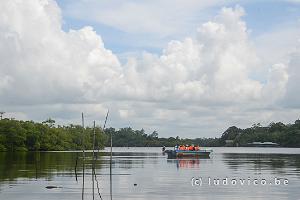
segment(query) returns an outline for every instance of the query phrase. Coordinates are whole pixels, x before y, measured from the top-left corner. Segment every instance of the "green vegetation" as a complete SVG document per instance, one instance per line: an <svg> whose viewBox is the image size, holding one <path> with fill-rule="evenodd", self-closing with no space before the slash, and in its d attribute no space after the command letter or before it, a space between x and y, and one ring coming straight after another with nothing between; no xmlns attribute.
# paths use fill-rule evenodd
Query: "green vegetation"
<svg viewBox="0 0 300 200"><path fill-rule="evenodd" d="M220 139L220 144L225 147L227 139L232 141L231 146L244 146L248 143L255 142L273 142L278 144L283 147L300 147L300 120L296 120L294 124L284 124L280 122L275 123L273 122L268 126L264 127L259 124L254 124L251 128L241 129L234 126L227 129L222 135Z"/></svg>
<svg viewBox="0 0 300 200"><path fill-rule="evenodd" d="M112 128L105 129L105 134L109 137L111 133L113 137L113 146L124 147L133 147L131 146L140 147L155 147L170 146L168 147L174 146L177 144L198 144L202 146L220 146L219 141L217 138L205 138L187 139L179 138L179 136L175 137L164 138L160 138L159 139L158 134L155 130L154 132L150 134L146 134L144 130L133 130L133 129L129 127L130 128L122 128L118 130L116 130ZM108 146L110 145L109 141L107 141L106 145Z"/></svg>
<svg viewBox="0 0 300 200"><path fill-rule="evenodd" d="M224 132L220 138L207 138L185 139L177 137L161 138L158 137L158 133L155 131L151 134L147 135L144 130L134 130L130 128L123 128L116 130L113 128L106 129L105 132L108 136L112 133L113 137L113 141L114 146L135 146L139 147L148 146L174 146L177 144L197 144L201 146L245 146L249 143L254 142L273 142L278 144L283 147L300 147L300 120L296 120L294 124L288 124L286 125L280 122L276 123L272 123L268 126L264 127L259 124L254 124L251 128L241 129L234 126L230 127ZM105 144L109 146L109 141ZM230 141L230 144L226 143L226 141Z"/></svg>
<svg viewBox="0 0 300 200"><path fill-rule="evenodd" d="M60 126L55 126L55 120L49 119L41 123L36 123L32 121L21 121L8 119L0 120L0 151L49 151L53 150L57 151L62 150L79 150L84 146L85 149L92 149L93 128L86 127L83 134L83 127L78 125ZM96 148L103 148L106 140L105 136L102 132L101 128L96 127Z"/></svg>
<svg viewBox="0 0 300 200"><path fill-rule="evenodd" d="M101 127L96 127L96 147L99 148L110 145L110 133L113 137L113 146L126 147L148 147L174 146L177 144L196 144L202 146L244 146L252 142L274 142L284 147L300 147L300 120L296 120L294 124L272 123L268 126L264 127L259 124L255 124L250 128L242 129L232 126L225 131L220 138L203 138L189 139L176 137L162 138L158 137L158 133L155 131L150 134L146 134L144 130L134 130L130 127L117 130L113 128L106 128L103 134ZM32 121L23 121L4 119L0 121L0 151L38 151L61 150L77 150L82 149L82 143L85 149L92 149L92 141L93 129L88 127L83 131L81 126L77 125L59 126L55 126L55 120L49 119L41 123L37 123Z"/></svg>

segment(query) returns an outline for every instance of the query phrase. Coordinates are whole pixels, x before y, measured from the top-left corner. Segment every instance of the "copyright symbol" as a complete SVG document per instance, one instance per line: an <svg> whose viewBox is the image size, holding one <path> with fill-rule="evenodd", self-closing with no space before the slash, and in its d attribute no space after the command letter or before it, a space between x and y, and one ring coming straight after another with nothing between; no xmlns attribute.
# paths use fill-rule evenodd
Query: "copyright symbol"
<svg viewBox="0 0 300 200"><path fill-rule="evenodd" d="M197 178L193 177L191 181L192 186L202 186L202 178L200 177L201 178Z"/></svg>

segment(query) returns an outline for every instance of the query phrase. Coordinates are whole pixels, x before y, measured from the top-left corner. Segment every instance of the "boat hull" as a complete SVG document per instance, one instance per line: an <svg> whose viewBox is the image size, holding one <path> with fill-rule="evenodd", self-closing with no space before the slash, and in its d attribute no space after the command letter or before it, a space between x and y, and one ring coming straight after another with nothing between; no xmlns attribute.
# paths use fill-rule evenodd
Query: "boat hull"
<svg viewBox="0 0 300 200"><path fill-rule="evenodd" d="M168 158L172 158L189 157L204 158L208 158L209 157L211 152L213 151L211 150L202 150L194 151L178 150L167 150L164 152L168 154Z"/></svg>

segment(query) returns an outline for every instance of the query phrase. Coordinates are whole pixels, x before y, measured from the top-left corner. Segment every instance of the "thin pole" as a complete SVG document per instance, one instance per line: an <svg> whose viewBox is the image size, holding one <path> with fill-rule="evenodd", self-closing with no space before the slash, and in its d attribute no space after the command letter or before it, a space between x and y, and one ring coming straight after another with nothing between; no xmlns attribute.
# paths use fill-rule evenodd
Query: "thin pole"
<svg viewBox="0 0 300 200"><path fill-rule="evenodd" d="M77 183L78 181L77 169L78 161L78 152L76 152L76 156L75 167L75 177Z"/></svg>
<svg viewBox="0 0 300 200"><path fill-rule="evenodd" d="M96 136L95 127L95 120L93 124L94 125L93 128L93 147L92 162L93 162L92 165L92 186L93 200L95 199L94 192L94 182L95 166L95 134Z"/></svg>
<svg viewBox="0 0 300 200"><path fill-rule="evenodd" d="M106 115L105 122L103 126L103 132L104 132L106 125L109 113L109 110L108 110Z"/></svg>
<svg viewBox="0 0 300 200"><path fill-rule="evenodd" d="M99 187L99 183L97 179L97 176L95 172L95 167L94 170L94 177L97 185L97 189L100 200L102 200L102 198ZM105 121L103 127L102 131L103 130L104 132L106 124L109 112L109 109L106 115ZM95 164L98 158L98 154L96 154L95 159ZM97 153L99 153L99 147L98 145L98 149Z"/></svg>
<svg viewBox="0 0 300 200"><path fill-rule="evenodd" d="M38 162L37 159L37 153L34 153L35 161L35 171L36 181L38 179L38 175L37 162Z"/></svg>
<svg viewBox="0 0 300 200"><path fill-rule="evenodd" d="M110 133L110 199L112 200L112 133ZM105 122L103 128L103 133L105 130L105 128L109 113L109 110L108 110L106 115Z"/></svg>
<svg viewBox="0 0 300 200"><path fill-rule="evenodd" d="M84 116L82 112L82 145L83 161L83 167L82 172L83 172L82 187L82 200L84 200L84 195L85 181L84 183L85 175L85 155L84 140Z"/></svg>
<svg viewBox="0 0 300 200"><path fill-rule="evenodd" d="M110 134L110 199L112 200L112 131ZM107 116L108 117L109 112L108 110L105 122L106 125ZM105 129L105 124L104 127Z"/></svg>

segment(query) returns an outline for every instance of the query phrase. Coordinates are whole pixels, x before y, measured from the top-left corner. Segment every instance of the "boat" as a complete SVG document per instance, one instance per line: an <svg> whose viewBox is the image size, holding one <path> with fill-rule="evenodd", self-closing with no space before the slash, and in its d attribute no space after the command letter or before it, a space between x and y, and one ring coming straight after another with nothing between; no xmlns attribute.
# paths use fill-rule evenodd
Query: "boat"
<svg viewBox="0 0 300 200"><path fill-rule="evenodd" d="M248 144L244 146L251 147L279 147L281 146L277 143L269 142L254 142L250 143L246 143Z"/></svg>
<svg viewBox="0 0 300 200"><path fill-rule="evenodd" d="M209 158L210 154L213 151L210 149L200 149L198 150L166 150L163 152L167 153L168 157L168 159L176 158L187 157L207 158Z"/></svg>

